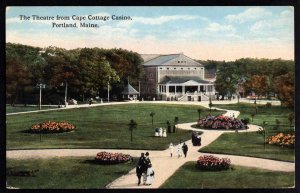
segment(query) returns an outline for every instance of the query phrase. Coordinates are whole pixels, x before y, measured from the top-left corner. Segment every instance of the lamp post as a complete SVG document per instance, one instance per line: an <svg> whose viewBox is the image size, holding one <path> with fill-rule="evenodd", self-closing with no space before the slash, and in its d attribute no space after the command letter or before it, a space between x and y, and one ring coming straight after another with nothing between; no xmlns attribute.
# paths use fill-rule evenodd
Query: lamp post
<svg viewBox="0 0 300 193"><path fill-rule="evenodd" d="M231 96L230 96L231 94L229 90L229 84L231 80L231 77L227 77L226 79L227 85L227 95L228 99L226 100L229 100L229 97L231 100Z"/></svg>
<svg viewBox="0 0 300 193"><path fill-rule="evenodd" d="M65 103L65 107L67 107L67 92L68 84L66 80L65 85L65 100L64 98Z"/></svg>
<svg viewBox="0 0 300 193"><path fill-rule="evenodd" d="M139 81L139 101L140 99L140 79Z"/></svg>
<svg viewBox="0 0 300 193"><path fill-rule="evenodd" d="M36 87L40 89L39 102L39 110L41 110L42 96L42 89L44 89L46 85L41 83L39 84L37 84Z"/></svg>
<svg viewBox="0 0 300 193"><path fill-rule="evenodd" d="M109 80L108 82L107 91L108 101L109 103Z"/></svg>

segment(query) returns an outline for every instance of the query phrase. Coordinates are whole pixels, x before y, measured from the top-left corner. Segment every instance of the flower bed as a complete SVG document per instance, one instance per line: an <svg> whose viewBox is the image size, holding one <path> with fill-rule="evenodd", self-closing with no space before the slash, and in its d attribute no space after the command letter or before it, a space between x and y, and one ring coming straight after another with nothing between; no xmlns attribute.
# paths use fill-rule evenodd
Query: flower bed
<svg viewBox="0 0 300 193"><path fill-rule="evenodd" d="M213 171L226 170L230 168L230 163L231 165L230 159L226 158L218 158L214 156L210 155L203 155L205 156L201 156L198 158L196 167L201 170L208 170Z"/></svg>
<svg viewBox="0 0 300 193"><path fill-rule="evenodd" d="M39 124L35 124L31 126L30 131L32 133L54 133L69 132L74 130L75 128L75 126L74 125L67 122L62 121L62 122L47 121Z"/></svg>
<svg viewBox="0 0 300 193"><path fill-rule="evenodd" d="M278 133L277 135L268 137L266 141L267 144L271 144L278 145L284 147L289 147L294 148L295 146L295 134L288 134Z"/></svg>
<svg viewBox="0 0 300 193"><path fill-rule="evenodd" d="M203 127L209 129L223 129L230 130L243 129L247 129L247 125L245 124L241 121L235 118L231 117L223 116L224 115L220 115L218 116L208 116L204 118L198 120L197 126L199 127Z"/></svg>
<svg viewBox="0 0 300 193"><path fill-rule="evenodd" d="M102 152L99 152L95 158L95 162L97 163L104 164L113 164L124 163L132 160L132 158L129 154L117 153L104 152L106 151Z"/></svg>

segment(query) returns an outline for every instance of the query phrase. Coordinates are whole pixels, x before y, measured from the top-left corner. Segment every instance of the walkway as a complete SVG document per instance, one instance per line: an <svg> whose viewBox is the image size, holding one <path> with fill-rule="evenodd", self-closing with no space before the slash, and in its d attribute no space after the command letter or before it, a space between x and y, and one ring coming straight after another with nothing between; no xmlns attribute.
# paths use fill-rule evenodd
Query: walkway
<svg viewBox="0 0 300 193"><path fill-rule="evenodd" d="M208 153L199 153L198 151L200 147L193 146L191 140L185 142L189 148L188 154L186 158L183 157L177 158L177 149L176 144L173 150L173 156L171 159L169 150L159 151L137 150L127 150L105 149L64 149L34 150L14 150L6 152L8 158L18 159L37 158L63 157L66 156L88 156L95 157L96 154L101 151L118 152L129 154L134 157L139 157L142 152L149 152L151 161L155 172L155 178L153 184L150 186L137 186L137 178L135 172L135 168L131 170L128 174L122 176L106 186L108 188L147 188L145 189L154 188L158 188L170 177L185 163L189 161L196 161L200 155L205 155ZM224 155L217 154L218 157L225 157L231 159L231 163L234 165L246 166L277 171L295 171L295 164L289 162L277 161L259 158L246 157L242 156ZM191 127L194 123L187 123L183 124L177 124L180 129L203 131L202 137L202 144L201 148L207 146L225 132L235 132L233 131L227 131L207 130L195 129ZM167 102L168 104L187 104L200 105L208 107L208 102L194 103L196 102ZM228 110L224 115L237 117L240 112ZM248 132L252 132L257 131L259 127L255 125L249 125ZM228 105L228 101L217 101L213 104L227 103ZM166 103L166 102L156 101L149 102L142 102L145 103ZM96 106L104 105L105 103L99 104ZM106 104L106 105L117 104L117 103ZM236 103L236 101L232 101L232 103ZM238 131L242 133L246 131ZM208 155L214 155L213 153Z"/></svg>

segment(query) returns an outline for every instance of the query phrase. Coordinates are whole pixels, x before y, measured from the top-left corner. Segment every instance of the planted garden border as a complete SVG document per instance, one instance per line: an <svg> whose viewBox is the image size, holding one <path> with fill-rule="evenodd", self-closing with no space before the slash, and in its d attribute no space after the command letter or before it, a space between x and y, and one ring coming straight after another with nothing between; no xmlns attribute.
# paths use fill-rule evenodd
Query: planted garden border
<svg viewBox="0 0 300 193"><path fill-rule="evenodd" d="M51 121L47 121L45 122L32 125L30 129L29 130L30 133L58 133L69 132L74 131L76 127L72 124L68 122L64 121L59 122Z"/></svg>
<svg viewBox="0 0 300 193"><path fill-rule="evenodd" d="M245 119L246 120L240 120L235 118L222 115L215 116L209 115L207 116L199 119L195 125L192 125L192 127L197 128L205 129L224 130L241 130L248 129L248 127L247 125L249 121Z"/></svg>

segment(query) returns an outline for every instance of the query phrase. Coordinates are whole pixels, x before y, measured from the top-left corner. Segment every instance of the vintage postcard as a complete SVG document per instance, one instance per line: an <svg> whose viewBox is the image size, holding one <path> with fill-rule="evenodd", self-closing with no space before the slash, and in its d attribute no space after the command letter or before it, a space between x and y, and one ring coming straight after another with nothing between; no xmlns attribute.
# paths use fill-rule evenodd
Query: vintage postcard
<svg viewBox="0 0 300 193"><path fill-rule="evenodd" d="M295 190L295 120L294 103L295 99L294 6L84 6L6 6L5 76L6 83L6 189L13 189L283 189Z"/></svg>

